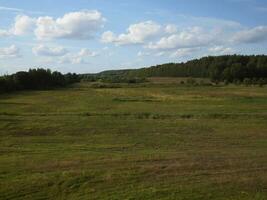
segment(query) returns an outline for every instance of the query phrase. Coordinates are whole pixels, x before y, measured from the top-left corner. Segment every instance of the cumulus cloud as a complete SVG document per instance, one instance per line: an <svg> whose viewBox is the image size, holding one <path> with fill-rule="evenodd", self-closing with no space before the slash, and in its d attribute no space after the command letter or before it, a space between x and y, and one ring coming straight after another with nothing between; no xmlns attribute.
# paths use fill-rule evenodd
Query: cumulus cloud
<svg viewBox="0 0 267 200"><path fill-rule="evenodd" d="M11 35L13 34L11 32L6 30L0 29L0 37L7 37Z"/></svg>
<svg viewBox="0 0 267 200"><path fill-rule="evenodd" d="M172 24L168 24L165 28L165 32L169 34L173 34L177 32L178 30L176 25Z"/></svg>
<svg viewBox="0 0 267 200"><path fill-rule="evenodd" d="M86 65L86 59L90 57L95 57L99 55L99 53L98 52L90 51L89 49L83 48L77 53L69 53L61 57L59 63L70 64L81 64L85 63Z"/></svg>
<svg viewBox="0 0 267 200"><path fill-rule="evenodd" d="M35 55L39 56L43 56L54 57L62 56L66 55L68 51L63 47L50 47L40 44L42 45L40 45L33 47L32 51Z"/></svg>
<svg viewBox="0 0 267 200"><path fill-rule="evenodd" d="M94 51L90 51L89 49L85 48L80 49L80 51L76 52L69 52L68 49L65 48L60 46L48 46L42 44L38 45L32 48L33 55L45 57L50 59L50 61L55 60L53 61L62 64L78 64L87 63L87 61L86 60L91 57L95 57L99 55L99 53Z"/></svg>
<svg viewBox="0 0 267 200"><path fill-rule="evenodd" d="M90 11L86 10L82 11L67 13L63 17L54 19L53 17L48 16L44 16L36 18L32 18L28 16L24 15L18 15L15 19L13 26L7 30L0 29L0 37L12 36L19 36L24 35L30 33L34 33L37 38L41 40L46 39L71 39L82 40L89 39L93 38L99 29L104 25L105 19L99 11L95 10Z"/></svg>
<svg viewBox="0 0 267 200"><path fill-rule="evenodd" d="M200 27L191 27L172 35L163 37L160 40L156 42L152 42L147 45L146 48L151 49L158 50L163 49L161 50L174 49L189 48L209 45L215 38L215 34L211 32L204 31L204 29Z"/></svg>
<svg viewBox="0 0 267 200"><path fill-rule="evenodd" d="M148 39L160 33L161 27L160 25L152 21L146 21L139 23L130 25L126 33L121 34L117 36L112 32L110 31L104 32L102 35L101 41L105 43L114 43L118 45L138 44L142 44Z"/></svg>
<svg viewBox="0 0 267 200"><path fill-rule="evenodd" d="M15 58L20 57L20 52L19 48L14 45L10 45L12 46L0 48L0 58Z"/></svg>
<svg viewBox="0 0 267 200"><path fill-rule="evenodd" d="M267 40L267 26L259 26L257 27L237 32L233 37L232 39L234 42L243 43L257 43L262 41Z"/></svg>
<svg viewBox="0 0 267 200"><path fill-rule="evenodd" d="M11 31L14 35L22 35L27 34L32 32L35 26L35 21L37 21L33 18L31 18L25 15L19 15L15 18L15 22L13 27Z"/></svg>
<svg viewBox="0 0 267 200"><path fill-rule="evenodd" d="M103 33L101 39L102 42L105 43L111 43L116 42L117 39L114 33L110 31L107 31Z"/></svg>
<svg viewBox="0 0 267 200"><path fill-rule="evenodd" d="M58 38L73 39L78 39L80 40L89 39L95 36L96 32L103 26L105 19L99 11L95 10L91 11L87 10L85 11L73 12L65 14L62 18L55 19L49 16L43 17L39 17L36 22L35 36L39 39L54 39Z"/></svg>
<svg viewBox="0 0 267 200"><path fill-rule="evenodd" d="M0 37L16 36L19 36L24 35L30 33L32 33L35 26L35 19L33 18L31 18L25 15L19 15L15 17L14 23L10 28L6 30L4 29L0 29Z"/></svg>
<svg viewBox="0 0 267 200"><path fill-rule="evenodd" d="M78 54L79 56L84 57L94 57L98 55L98 53L96 52L90 51L89 49L83 48L83 50L82 48Z"/></svg>

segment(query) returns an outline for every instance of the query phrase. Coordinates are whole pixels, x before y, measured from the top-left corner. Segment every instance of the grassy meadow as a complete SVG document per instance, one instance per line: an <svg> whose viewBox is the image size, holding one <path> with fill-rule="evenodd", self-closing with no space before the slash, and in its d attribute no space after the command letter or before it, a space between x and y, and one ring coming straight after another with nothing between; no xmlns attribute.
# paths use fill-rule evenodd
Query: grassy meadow
<svg viewBox="0 0 267 200"><path fill-rule="evenodd" d="M223 86L201 86L191 87L160 79L160 83L154 82L135 85L120 84L102 87L89 83L80 83L68 88L46 91L29 91L0 95L0 199L62 199L75 200L81 199L122 200L126 199L139 200L158 200L267 200L267 87Z"/></svg>

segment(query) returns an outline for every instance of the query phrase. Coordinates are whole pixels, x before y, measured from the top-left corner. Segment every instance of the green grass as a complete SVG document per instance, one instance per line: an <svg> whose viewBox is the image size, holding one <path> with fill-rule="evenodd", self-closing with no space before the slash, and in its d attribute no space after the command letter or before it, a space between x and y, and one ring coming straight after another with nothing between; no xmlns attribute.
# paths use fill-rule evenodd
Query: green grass
<svg viewBox="0 0 267 200"><path fill-rule="evenodd" d="M0 199L104 199L136 199L215 200L263 200L267 198L267 88L234 86L220 87L201 86L195 87L178 86L174 83L164 84L147 83L142 85L97 88L87 83L82 83L68 89L45 91L34 91L22 92L0 96Z"/></svg>

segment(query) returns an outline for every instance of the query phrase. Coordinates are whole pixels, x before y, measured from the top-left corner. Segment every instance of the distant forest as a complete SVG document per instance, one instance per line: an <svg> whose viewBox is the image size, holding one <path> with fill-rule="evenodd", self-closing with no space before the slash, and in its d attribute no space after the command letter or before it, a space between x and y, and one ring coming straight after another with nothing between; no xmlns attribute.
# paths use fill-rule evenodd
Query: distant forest
<svg viewBox="0 0 267 200"><path fill-rule="evenodd" d="M211 56L193 60L185 63L171 63L149 67L149 68L136 69L132 70L115 70L107 71L96 74L86 74L80 75L69 73L64 75L59 72L52 72L48 69L31 69L27 72L18 72L14 74L0 77L0 93L23 90L37 90L50 89L58 87L63 87L73 83L80 82L81 79L88 81L98 81L118 83L137 83L144 82L145 78L152 77L181 77L204 78L209 78L214 82L240 83L249 84L258 84L262 85L267 84L267 56L263 55L252 56L232 55L228 55L226 56Z"/></svg>
<svg viewBox="0 0 267 200"><path fill-rule="evenodd" d="M133 70L119 70L109 71L103 72L98 74L97 77L116 79L121 79L121 77L126 77L130 78L137 77L141 78L154 77L182 77L205 78L209 78L213 81L219 82L223 81L231 83L236 82L255 82L262 81L267 82L267 56L263 55L253 56L231 55L224 56L214 56L204 57L200 59L196 59L185 63L171 63Z"/></svg>
<svg viewBox="0 0 267 200"><path fill-rule="evenodd" d="M257 56L249 56L234 55L230 56L206 57L200 59L196 59L185 63L170 63L137 70L129 71L128 75L134 76L147 77L188 77L205 78L209 78L213 80L222 81L227 81L231 82L236 81L242 81L247 78L248 79L254 79L267 78L267 56L263 55Z"/></svg>
<svg viewBox="0 0 267 200"><path fill-rule="evenodd" d="M9 92L23 90L37 90L50 89L58 87L63 87L70 84L81 81L79 75L70 73L64 75L59 72L51 72L51 70L47 69L31 69L27 72L22 71L11 75L8 75L0 77L0 93L4 93Z"/></svg>

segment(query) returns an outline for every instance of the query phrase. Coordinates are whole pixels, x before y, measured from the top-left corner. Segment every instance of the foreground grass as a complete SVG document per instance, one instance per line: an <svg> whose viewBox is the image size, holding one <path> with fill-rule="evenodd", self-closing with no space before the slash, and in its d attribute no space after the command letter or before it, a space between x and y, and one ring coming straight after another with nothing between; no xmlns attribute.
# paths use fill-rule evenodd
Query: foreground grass
<svg viewBox="0 0 267 200"><path fill-rule="evenodd" d="M0 199L141 199L159 199L218 200L262 200L267 198L267 88L230 86L226 87L183 87L172 84L147 84L134 87L125 85L115 88L95 88L85 82L72 88L52 91L24 92L0 96Z"/></svg>

